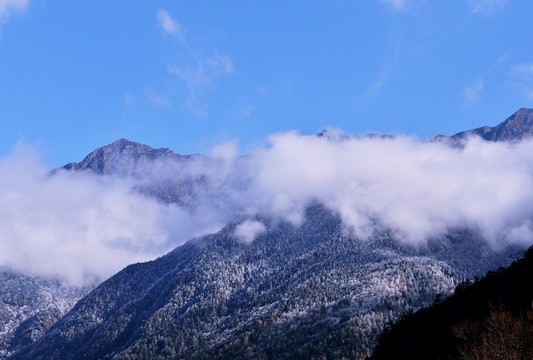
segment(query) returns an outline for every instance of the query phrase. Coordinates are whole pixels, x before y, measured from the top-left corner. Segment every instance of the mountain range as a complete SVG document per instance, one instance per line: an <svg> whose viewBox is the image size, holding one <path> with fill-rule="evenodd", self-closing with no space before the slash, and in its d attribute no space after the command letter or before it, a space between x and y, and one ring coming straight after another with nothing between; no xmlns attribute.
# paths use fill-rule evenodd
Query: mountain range
<svg viewBox="0 0 533 360"><path fill-rule="evenodd" d="M364 240L344 230L340 216L318 202L307 206L302 224L297 225L266 215L251 219L265 226L250 244L237 236L237 229L247 219L235 218L216 233L191 240L167 254L150 262L131 265L93 289L67 286L59 280L30 277L5 269L0 275L6 279L0 289L0 319L6 330L0 334L0 356L15 359L64 359L197 358L201 359L250 358L364 358L371 355L381 332L405 313L428 306L438 297L448 297L460 283L504 266L519 258L525 250L524 246L510 245L496 251L473 229L451 229L445 234L428 239L428 247L415 247L402 243L390 229L381 227ZM136 179L136 190L167 204L174 203L193 211L206 196L223 204L231 189L226 184L230 181L246 188L248 177L224 173L224 160L199 155L178 155L167 149L153 149L147 146L122 139L94 151L79 163L69 163L61 171L88 171L103 176L122 176ZM432 140L458 146L471 136L479 136L488 141L519 141L533 135L533 109L521 109L501 124L467 131L448 137L440 136ZM318 135L332 141L343 141L347 137L325 131ZM208 172L193 171L199 165ZM238 161L244 164L247 158L242 156Z"/></svg>

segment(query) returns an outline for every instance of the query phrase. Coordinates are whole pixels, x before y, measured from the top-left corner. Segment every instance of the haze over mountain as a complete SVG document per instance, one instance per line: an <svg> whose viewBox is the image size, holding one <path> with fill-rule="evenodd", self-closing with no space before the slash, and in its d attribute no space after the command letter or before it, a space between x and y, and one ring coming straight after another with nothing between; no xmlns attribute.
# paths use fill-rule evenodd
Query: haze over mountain
<svg viewBox="0 0 533 360"><path fill-rule="evenodd" d="M236 143L222 144L207 155L184 156L122 139L93 152L79 163L73 163L49 173L22 150L0 163L0 205L5 212L0 222L4 238L0 245L0 264L19 274L57 279L57 285L45 286L48 292L59 295L61 286L94 286L128 264L149 260L176 249L159 260L126 268L85 298L32 348L17 335L23 320L40 312L24 313L19 310L31 303L13 303L7 321L12 321L4 342L7 353L15 350L22 359L68 353L131 356L145 352L151 356L164 356L163 351L216 358L228 354L303 356L327 349L359 358L369 355L381 328L408 308L417 308L431 301L437 293L449 294L458 282L502 266L515 259L533 241L533 145L527 127L532 110L522 109L499 126L498 134L514 134L510 142L498 136L485 140L460 134L461 147L450 146L448 141L422 142L406 137L372 136L356 139L328 131L319 136L304 136L294 132L270 136L269 145L241 158ZM51 298L50 304L73 304L79 295ZM285 348L277 340L290 333L296 341ZM39 322L46 328L56 320ZM168 343L173 338L182 338L182 343ZM195 236L199 239L176 248ZM343 338L344 346L334 342Z"/></svg>

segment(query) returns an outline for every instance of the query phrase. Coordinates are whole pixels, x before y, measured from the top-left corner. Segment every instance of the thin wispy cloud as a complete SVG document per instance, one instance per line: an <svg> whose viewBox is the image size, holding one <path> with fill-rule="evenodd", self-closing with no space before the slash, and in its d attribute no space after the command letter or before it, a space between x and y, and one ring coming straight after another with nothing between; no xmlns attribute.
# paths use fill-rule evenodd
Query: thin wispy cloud
<svg viewBox="0 0 533 360"><path fill-rule="evenodd" d="M186 100L186 104L190 111L201 117L207 117L207 105L202 103L201 98L203 93L209 90L216 88L217 83L216 81L220 76L233 74L235 70L230 58L222 54L215 48L211 56L204 56L192 55L196 64L193 66L182 68L178 66L169 66L169 72L175 75L180 79L185 82L188 90L188 96Z"/></svg>
<svg viewBox="0 0 533 360"><path fill-rule="evenodd" d="M233 74L235 70L232 62L230 58L224 55L220 54L216 48L212 57L207 58L205 62L210 66L212 73L220 73Z"/></svg>
<svg viewBox="0 0 533 360"><path fill-rule="evenodd" d="M238 117L244 117L244 118L252 116L253 108L251 105L245 104L241 104L239 107L237 114Z"/></svg>
<svg viewBox="0 0 533 360"><path fill-rule="evenodd" d="M379 1L389 6L393 9L397 11L404 11L406 10L408 5L410 2L410 0L381 0Z"/></svg>
<svg viewBox="0 0 533 360"><path fill-rule="evenodd" d="M361 98L359 99L363 101L375 95L386 83L388 79L390 72L394 66L401 52L401 41L397 41L393 46L389 48L389 54L385 61L385 62L381 69L376 78L369 87Z"/></svg>
<svg viewBox="0 0 533 360"><path fill-rule="evenodd" d="M265 97L267 96L267 92L268 86L262 85L257 85L256 88L257 92L259 93L261 97Z"/></svg>
<svg viewBox="0 0 533 360"><path fill-rule="evenodd" d="M503 10L508 0L468 0L468 4L472 12L478 14L484 15L488 15L499 12Z"/></svg>
<svg viewBox="0 0 533 360"><path fill-rule="evenodd" d="M183 30L181 26L178 22L174 20L168 12L164 10L160 10L156 13L156 17L158 21L159 26L161 27L164 32L175 37L179 42L185 45L188 44L183 33Z"/></svg>
<svg viewBox="0 0 533 360"><path fill-rule="evenodd" d="M29 2L28 0L0 0L0 35L2 32L2 24L5 23L12 14L24 11L27 7Z"/></svg>
<svg viewBox="0 0 533 360"><path fill-rule="evenodd" d="M365 95L365 97L369 97L373 95L381 89L386 82L388 75L388 69L385 67L386 68L382 69L379 75L371 85L368 89Z"/></svg>
<svg viewBox="0 0 533 360"><path fill-rule="evenodd" d="M130 107L134 105L134 100L132 94L129 92L127 92L124 97L124 105L128 107Z"/></svg>
<svg viewBox="0 0 533 360"><path fill-rule="evenodd" d="M220 76L234 74L235 68L230 57L219 52L217 48L207 49L198 45L194 46L190 45L184 35L181 25L165 10L159 10L156 15L159 25L165 33L174 36L178 41L186 46L182 62L184 64L173 64L168 67L169 73L176 76L185 84L188 94L185 99L184 103L188 110L197 116L204 118L208 116L207 110L209 106L203 98L203 95L209 90L216 88L217 80Z"/></svg>
<svg viewBox="0 0 533 360"><path fill-rule="evenodd" d="M28 0L0 0L0 17L6 17L12 12L18 11L22 11L26 9L28 5Z"/></svg>
<svg viewBox="0 0 533 360"><path fill-rule="evenodd" d="M522 95L529 99L533 99L533 62L531 63L523 63L515 65L510 68L510 75L512 79L512 86Z"/></svg>
<svg viewBox="0 0 533 360"><path fill-rule="evenodd" d="M169 107L171 106L171 102L170 101L167 97L158 95L156 94L149 94L148 99L149 102L153 105L157 107Z"/></svg>
<svg viewBox="0 0 533 360"><path fill-rule="evenodd" d="M461 93L464 103L464 105L469 106L474 104L480 100L483 94L484 90L484 86L483 81L479 81L469 84L463 89L462 94Z"/></svg>

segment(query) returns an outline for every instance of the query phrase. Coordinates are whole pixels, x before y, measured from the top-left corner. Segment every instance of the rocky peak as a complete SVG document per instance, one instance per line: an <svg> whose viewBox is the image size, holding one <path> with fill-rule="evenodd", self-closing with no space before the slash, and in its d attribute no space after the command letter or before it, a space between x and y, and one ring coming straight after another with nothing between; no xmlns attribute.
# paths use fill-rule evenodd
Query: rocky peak
<svg viewBox="0 0 533 360"><path fill-rule="evenodd" d="M458 133L452 136L450 140L458 141L462 140L473 135L479 136L485 140L498 142L501 141L516 141L533 136L533 109L521 108L503 122L494 127L485 126L475 129Z"/></svg>
<svg viewBox="0 0 533 360"><path fill-rule="evenodd" d="M329 129L325 129L316 135L317 137L324 138L331 141L339 141L346 140L350 139L350 136L343 134L341 131Z"/></svg>
<svg viewBox="0 0 533 360"><path fill-rule="evenodd" d="M62 167L67 170L91 170L98 174L109 175L134 175L140 166L150 163L157 160L167 160L165 159L178 160L186 159L189 157L176 154L167 148L154 149L146 145L135 142L125 139L119 139L113 143L95 150L79 163L70 163Z"/></svg>

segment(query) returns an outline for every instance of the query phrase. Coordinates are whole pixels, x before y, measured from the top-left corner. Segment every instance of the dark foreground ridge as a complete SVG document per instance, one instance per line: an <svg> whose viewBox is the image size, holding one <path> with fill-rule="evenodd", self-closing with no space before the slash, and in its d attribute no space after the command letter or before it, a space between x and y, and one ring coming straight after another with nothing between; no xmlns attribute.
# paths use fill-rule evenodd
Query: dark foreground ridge
<svg viewBox="0 0 533 360"><path fill-rule="evenodd" d="M532 310L533 290L533 247L531 247L522 259L514 263L508 268L489 273L482 279L472 284L463 283L458 286L454 295L444 301L438 302L431 307L409 315L383 334L371 360L401 359L531 359L533 355L533 336L529 334L526 312Z"/></svg>

